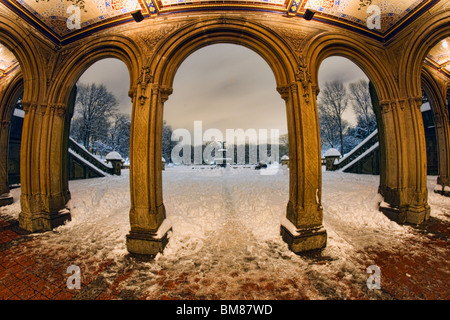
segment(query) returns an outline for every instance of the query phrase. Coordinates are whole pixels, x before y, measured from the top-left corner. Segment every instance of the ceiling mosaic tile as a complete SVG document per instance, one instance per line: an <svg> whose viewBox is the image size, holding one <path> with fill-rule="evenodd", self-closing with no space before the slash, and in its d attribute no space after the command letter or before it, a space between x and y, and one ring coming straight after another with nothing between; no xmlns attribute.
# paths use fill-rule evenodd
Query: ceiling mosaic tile
<svg viewBox="0 0 450 320"><path fill-rule="evenodd" d="M374 5L378 6L381 12L381 28L380 33L384 33L386 32L407 15L425 1L421 0L392 0L388 1L384 0L304 0L304 8L307 8L315 10L320 14L324 14L366 27L368 15L367 9L370 5Z"/></svg>
<svg viewBox="0 0 450 320"><path fill-rule="evenodd" d="M10 50L0 43L0 73L3 73L14 67L18 62L16 58L12 52Z"/></svg>

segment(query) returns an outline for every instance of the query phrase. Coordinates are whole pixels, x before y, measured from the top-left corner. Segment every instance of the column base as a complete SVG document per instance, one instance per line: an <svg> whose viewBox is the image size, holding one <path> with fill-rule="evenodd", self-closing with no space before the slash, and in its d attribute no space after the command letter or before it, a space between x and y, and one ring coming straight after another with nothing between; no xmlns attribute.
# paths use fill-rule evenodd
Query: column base
<svg viewBox="0 0 450 320"><path fill-rule="evenodd" d="M323 226L320 226L315 228L301 229L297 229L289 220L285 219L284 220L281 225L281 234L282 238L288 245L290 250L297 254L314 250L320 250L326 247L327 239L327 233Z"/></svg>
<svg viewBox="0 0 450 320"><path fill-rule="evenodd" d="M171 224L166 218L161 225L156 233L145 231L137 231L131 230L129 234L126 237L126 245L129 252L133 254L156 256L158 253L162 253L169 240L172 229Z"/></svg>
<svg viewBox="0 0 450 320"><path fill-rule="evenodd" d="M379 207L379 210L384 214L390 219L400 224L410 224L417 225L429 219L430 215L430 209L429 205L421 206L410 206L403 208L391 207L387 202L382 202Z"/></svg>
<svg viewBox="0 0 450 320"><path fill-rule="evenodd" d="M439 182L434 189L433 192L445 196L450 197L450 187L443 184L439 184Z"/></svg>
<svg viewBox="0 0 450 320"><path fill-rule="evenodd" d="M64 225L66 221L70 221L71 219L70 211L66 208L57 212L51 213L43 213L33 214L25 213L21 212L19 216L19 227L25 230L32 232L38 232L49 231L59 226Z"/></svg>
<svg viewBox="0 0 450 320"><path fill-rule="evenodd" d="M13 198L11 194L12 193L6 193L1 195L0 196L0 207L3 206L9 205L13 203Z"/></svg>

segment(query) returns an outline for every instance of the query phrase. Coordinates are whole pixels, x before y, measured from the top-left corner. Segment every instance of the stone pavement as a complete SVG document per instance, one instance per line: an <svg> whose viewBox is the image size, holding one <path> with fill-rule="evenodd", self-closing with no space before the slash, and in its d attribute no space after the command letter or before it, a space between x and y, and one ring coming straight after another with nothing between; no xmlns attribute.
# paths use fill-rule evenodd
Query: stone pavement
<svg viewBox="0 0 450 320"><path fill-rule="evenodd" d="M219 298L216 294L203 295L197 294L200 289L211 285L211 279L202 279L196 275L174 270L160 270L154 274L155 278L149 283L159 288L156 294L147 293L139 285L139 276L148 260L134 257L128 257L128 262L118 267L114 261L95 261L95 257L86 253L75 253L62 246L55 252L47 250L41 246L38 238L18 228L18 222L5 217L0 217L0 300L66 300L79 299L83 300L142 299L212 299ZM405 243L393 251L397 254L377 248L367 248L362 254L382 269L382 288L380 294L374 295L367 290L361 290L362 285L346 280L339 272L329 277L342 278L340 291L318 280L313 272L303 273L301 282L295 281L261 278L257 280L244 279L240 285L241 297L252 299L262 296L273 299L308 299L311 292L316 292L325 298L334 299L450 299L450 251L449 246L450 224L432 217L425 225L415 229L417 233L425 236L423 242ZM80 266L83 271L80 290L67 288L67 280L70 275L66 273L66 259L61 262L61 253L65 250L64 256ZM326 257L321 257L320 253L304 257L313 264L326 264ZM229 283L223 282L215 285L216 290L225 289ZM134 287L121 285L134 278ZM408 253L412 246L417 253L412 258ZM239 272L235 271L234 276L238 277ZM360 265L368 265L365 261ZM292 294L294 288L296 295Z"/></svg>

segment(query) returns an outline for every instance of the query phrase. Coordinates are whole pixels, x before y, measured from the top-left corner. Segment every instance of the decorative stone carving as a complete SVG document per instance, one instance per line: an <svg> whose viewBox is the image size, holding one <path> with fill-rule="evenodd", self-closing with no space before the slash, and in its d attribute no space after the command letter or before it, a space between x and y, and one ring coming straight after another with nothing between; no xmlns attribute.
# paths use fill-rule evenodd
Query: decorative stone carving
<svg viewBox="0 0 450 320"><path fill-rule="evenodd" d="M66 113L66 106L62 104L58 104L57 106L56 104L56 115L59 117L64 117Z"/></svg>
<svg viewBox="0 0 450 320"><path fill-rule="evenodd" d="M290 89L292 93L297 93L298 91L298 87L297 83L293 83L290 85Z"/></svg>
<svg viewBox="0 0 450 320"><path fill-rule="evenodd" d="M302 57L300 55L299 58L299 66L296 73L296 80L301 83L303 90L303 96L305 100L306 103L308 104L310 100L308 88L312 81L311 76L307 67Z"/></svg>
<svg viewBox="0 0 450 320"><path fill-rule="evenodd" d="M386 100L384 100L379 102L380 108L382 113L387 113L392 111L393 110L393 106L394 102Z"/></svg>
<svg viewBox="0 0 450 320"><path fill-rule="evenodd" d="M397 103L397 104L403 112L404 108L405 110L405 105L406 101L405 99L399 99Z"/></svg>
<svg viewBox="0 0 450 320"><path fill-rule="evenodd" d="M40 109L40 113L43 117L45 114L47 109L47 105L45 104L41 104L39 108Z"/></svg>
<svg viewBox="0 0 450 320"><path fill-rule="evenodd" d="M289 99L290 87L288 86L280 86L276 88L278 89L277 90L280 94L282 99L286 101Z"/></svg>
<svg viewBox="0 0 450 320"><path fill-rule="evenodd" d="M409 103L412 106L414 106L420 109L422 105L422 97L410 97L409 99L408 97Z"/></svg>
<svg viewBox="0 0 450 320"><path fill-rule="evenodd" d="M147 88L150 83L153 83L154 77L149 65L149 61L147 59L146 65L142 68L138 83L140 87L140 91L139 100L140 105L144 105L145 101L148 97Z"/></svg>
<svg viewBox="0 0 450 320"><path fill-rule="evenodd" d="M149 30L144 33L139 34L136 41L141 49L149 53L153 53L158 43L165 38L171 33L180 27L178 24L170 24L167 26L163 26L150 30Z"/></svg>
<svg viewBox="0 0 450 320"><path fill-rule="evenodd" d="M276 27L277 28L272 28L290 43L295 52L300 53L303 45L304 40L307 36L306 33L302 32L301 31L288 28L284 28Z"/></svg>
<svg viewBox="0 0 450 320"><path fill-rule="evenodd" d="M173 90L172 88L168 87L161 86L160 88L159 86L160 99L162 103L163 103L168 100L169 95L172 94Z"/></svg>
<svg viewBox="0 0 450 320"><path fill-rule="evenodd" d="M10 121L2 120L0 123L2 129L7 128L9 127L10 123Z"/></svg>

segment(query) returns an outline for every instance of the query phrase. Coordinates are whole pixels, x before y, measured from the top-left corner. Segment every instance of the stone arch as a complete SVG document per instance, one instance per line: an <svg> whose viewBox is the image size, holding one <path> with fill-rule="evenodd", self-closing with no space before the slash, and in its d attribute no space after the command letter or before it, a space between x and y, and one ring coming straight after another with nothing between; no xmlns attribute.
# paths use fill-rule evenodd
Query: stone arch
<svg viewBox="0 0 450 320"><path fill-rule="evenodd" d="M318 88L317 94L319 93L318 80L318 74L321 63L328 57L336 56L340 56L348 59L354 63L363 71L373 84L378 97L378 101L382 100L389 96L392 89L392 84L390 80L385 81L391 77L385 66L386 64L374 55L372 51L368 49L366 44L361 43L353 38L337 34L321 34L311 39L311 45L308 52L309 59L308 60L311 66L313 82ZM386 176L386 162L385 137L384 128L382 124L381 113L378 106L374 106L377 117L377 122L379 134L380 146L380 185L382 185Z"/></svg>
<svg viewBox="0 0 450 320"><path fill-rule="evenodd" d="M39 180L40 168L38 159L40 134L38 122L40 121L38 109L44 104L47 87L46 70L47 64L41 53L39 45L42 41L36 37L33 30L23 28L19 21L3 14L0 14L0 40L18 59L23 79L24 90L22 103L24 108L25 114L22 133L21 153L20 157L21 207L21 212L19 216L19 223L22 228L29 230L33 230L32 226L34 222L30 217L32 211L38 214L41 212L41 205L36 205L39 201L35 195L40 195L40 185Z"/></svg>
<svg viewBox="0 0 450 320"><path fill-rule="evenodd" d="M278 34L263 25L240 18L226 18L220 17L193 22L180 28L161 42L143 67L137 88L133 93L133 110L130 158L131 201L130 218L131 230L126 240L129 252L141 254L155 254L161 251L167 241L167 234L171 227L166 218L162 192L161 155L161 140L163 117L163 105L172 91L172 85L176 71L186 57L195 51L207 45L218 43L227 43L245 46L260 55L270 65L275 77L278 91L286 102L290 155L289 199L286 218L280 230L284 238L294 252L323 248L326 243L326 233L322 225L320 149L317 112L315 101L311 101L312 89L309 73L302 61Z"/></svg>
<svg viewBox="0 0 450 320"><path fill-rule="evenodd" d="M23 78L19 69L10 81L0 100L0 154L0 206L12 203L13 199L9 192L8 170L9 144L11 121L14 109L14 104L23 92Z"/></svg>
<svg viewBox="0 0 450 320"><path fill-rule="evenodd" d="M414 36L405 46L409 48L400 63L399 75L406 75L406 77L402 78L400 83L411 96L421 96L421 79L423 63L430 49L443 39L450 36L450 22L448 18L449 11L444 9L435 13L424 22L414 31Z"/></svg>
<svg viewBox="0 0 450 320"><path fill-rule="evenodd" d="M89 41L84 42L82 45L74 47L66 56L63 62L63 65L54 81L55 84L48 93L52 104L66 104L72 89L81 75L92 65L98 61L107 58L115 58L121 61L126 65L129 72L130 80L130 89L136 86L136 81L138 78L138 72L139 68L142 64L141 59L141 53L139 48L132 40L127 37L118 35L112 36L98 36Z"/></svg>
<svg viewBox="0 0 450 320"><path fill-rule="evenodd" d="M430 71L426 68L423 68L421 78L422 87L428 95L433 113L434 122L435 122L436 137L438 149L438 162L439 173L437 181L443 188L450 185L450 132L449 117L446 99L446 93L442 90Z"/></svg>
<svg viewBox="0 0 450 320"><path fill-rule="evenodd" d="M326 58L333 55L346 57L352 61L364 71L373 84L378 97L378 106L374 106L379 130L380 152L380 181L379 192L384 198L384 206L380 206L380 210L393 219L401 223L420 223L429 215L429 207L427 203L426 174L421 171L424 161L422 156L424 143L416 132L421 130L415 125L406 125L402 117L407 117L407 121L417 122L417 112L409 108L410 100L401 98L397 80L390 69L391 65L382 49L368 43L363 43L347 36L325 33L311 39L307 54L307 60L310 64L310 68L313 72L313 83L317 85L318 68L321 62ZM420 155L416 163L412 163L408 156L412 152ZM406 115L405 110L411 111L412 115ZM417 141L411 139L411 134Z"/></svg>
<svg viewBox="0 0 450 320"><path fill-rule="evenodd" d="M312 71L312 81L316 86L318 82L318 77L319 67L323 60L332 56L342 56L354 62L368 77L374 85L380 100L388 99L392 94L396 93L392 75L387 68L388 64L378 56L368 46L368 44L360 42L353 38L339 34L325 33L327 34L320 34L310 40L310 44L306 55L309 67Z"/></svg>
<svg viewBox="0 0 450 320"><path fill-rule="evenodd" d="M55 71L55 76L50 83L47 93L45 107L41 111L42 120L40 148L33 156L38 157L40 165L39 176L40 192L38 196L43 205L30 213L25 217L33 223L24 224L23 228L30 231L49 230L63 223L70 218L70 213L65 206L70 197L70 193L68 189L68 178L66 172L66 154L68 139L68 129L72 112L68 112L69 98L73 92L73 88L81 74L95 62L105 58L117 58L125 63L129 71L132 87L140 61L139 48L128 38L120 36L99 36L78 46L74 46L65 50L60 56L61 62L57 65L60 69Z"/></svg>
<svg viewBox="0 0 450 320"><path fill-rule="evenodd" d="M437 82L431 81L429 74L423 73L424 61L429 51L442 40L450 36L450 22L448 18L449 9L443 9L434 13L415 30L414 35L407 43L407 48L410 48L400 62L400 69L399 74L404 76L400 85L406 91L406 95L415 98L416 96L417 104L421 105L421 100L418 98L422 96L422 84L429 86L429 91L437 93L439 91ZM450 185L450 177L448 176L450 171L450 165L449 161L450 155L450 127L448 120L440 122L439 134L437 131L437 135L439 146L439 170L443 172L438 176L438 182L444 188ZM440 100L435 100L435 104L441 102ZM444 115L448 114L440 112L439 115Z"/></svg>
<svg viewBox="0 0 450 320"><path fill-rule="evenodd" d="M42 67L45 64L34 41L31 38L31 31L23 29L16 21L0 13L0 42L6 46L17 58L23 75L24 89L24 101L29 104L36 103L42 96L42 91L45 90L45 86L38 86L37 83L46 83L45 72Z"/></svg>

